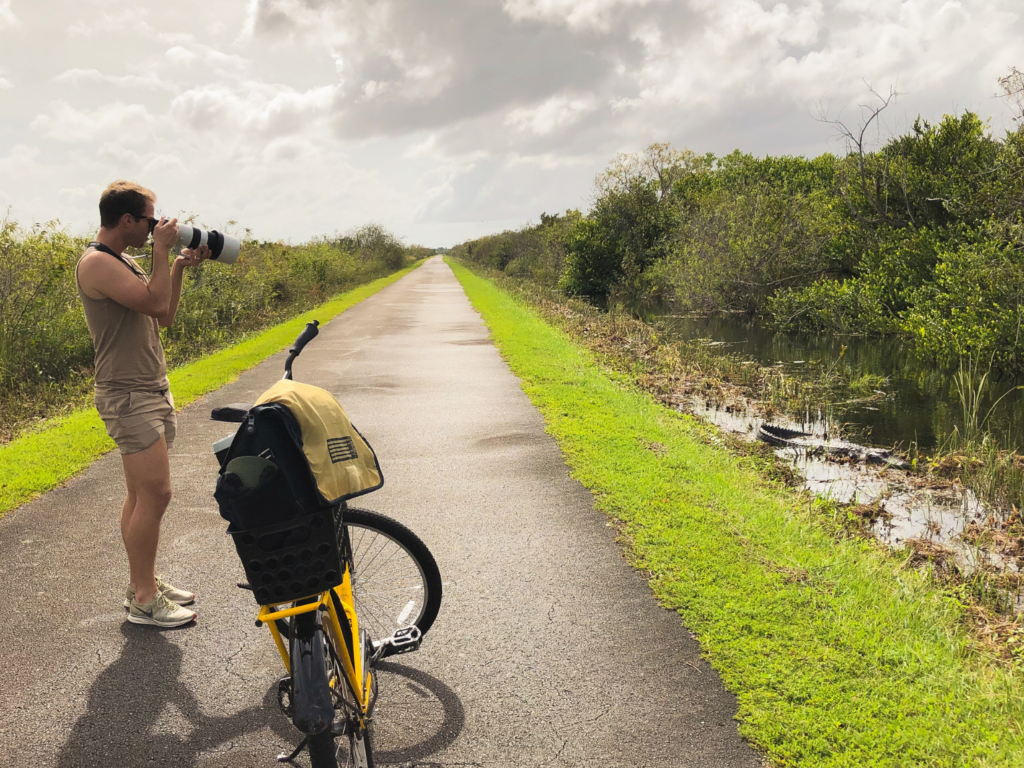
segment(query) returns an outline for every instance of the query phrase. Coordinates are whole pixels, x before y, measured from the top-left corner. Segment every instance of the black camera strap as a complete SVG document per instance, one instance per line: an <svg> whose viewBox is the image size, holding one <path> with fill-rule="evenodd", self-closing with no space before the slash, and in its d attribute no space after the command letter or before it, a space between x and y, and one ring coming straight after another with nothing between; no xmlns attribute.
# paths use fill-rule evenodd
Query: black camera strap
<svg viewBox="0 0 1024 768"><path fill-rule="evenodd" d="M141 274L141 270L132 262L121 254L116 253L115 251L99 241L93 241L88 244L87 248L93 248L113 256L130 268L135 274Z"/></svg>

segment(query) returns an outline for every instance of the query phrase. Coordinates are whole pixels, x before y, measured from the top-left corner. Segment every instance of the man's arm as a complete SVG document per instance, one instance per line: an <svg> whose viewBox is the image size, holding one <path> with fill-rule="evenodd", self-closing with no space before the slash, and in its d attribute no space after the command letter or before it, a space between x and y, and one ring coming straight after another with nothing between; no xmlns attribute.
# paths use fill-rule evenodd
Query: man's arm
<svg viewBox="0 0 1024 768"><path fill-rule="evenodd" d="M92 254L83 261L79 269L79 280L88 294L111 299L133 310L159 319L167 314L171 291L169 256L170 248L176 237L176 219L160 221L154 232L153 259L153 272L148 283L144 283L130 270L107 255L99 252Z"/></svg>
<svg viewBox="0 0 1024 768"><path fill-rule="evenodd" d="M189 266L194 267L198 266L208 258L210 251L208 246L203 245L194 250L184 249L181 255L174 262L170 270L170 294L167 312L157 318L160 327L171 327L179 304L182 287L184 268Z"/></svg>

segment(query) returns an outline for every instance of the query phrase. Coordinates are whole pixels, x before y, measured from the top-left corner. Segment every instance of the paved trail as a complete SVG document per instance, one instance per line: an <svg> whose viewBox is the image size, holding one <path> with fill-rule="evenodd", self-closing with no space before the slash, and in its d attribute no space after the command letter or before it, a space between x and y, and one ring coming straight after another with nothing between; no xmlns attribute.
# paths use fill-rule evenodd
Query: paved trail
<svg viewBox="0 0 1024 768"><path fill-rule="evenodd" d="M446 585L443 608L421 651L385 664L375 731L378 764L514 766L760 766L760 759L737 735L734 703L675 614L658 607L643 579L625 564L606 518L593 510L591 495L568 476L561 455L447 266L437 258L332 322L296 363L296 378L334 392L382 459L386 486L360 502L409 524L435 553ZM77 479L0 520L0 597L7 618L0 626L0 745L5 765L44 768L51 766L268 766L298 739L272 699L282 669L266 630L255 628L252 596L233 586L243 574L211 496L216 472L209 446L232 427L207 421L211 405L251 401L281 376L282 354L181 412L172 469L175 494L164 529L160 567L169 578L200 593L198 626L163 632L127 623L121 603L127 568L116 526L123 488L119 456L110 453Z"/></svg>

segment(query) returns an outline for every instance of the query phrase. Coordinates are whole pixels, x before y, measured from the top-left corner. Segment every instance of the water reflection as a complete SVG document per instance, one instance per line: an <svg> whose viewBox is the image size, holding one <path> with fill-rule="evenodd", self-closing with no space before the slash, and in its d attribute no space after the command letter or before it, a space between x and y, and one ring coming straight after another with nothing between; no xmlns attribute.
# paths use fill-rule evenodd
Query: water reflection
<svg viewBox="0 0 1024 768"><path fill-rule="evenodd" d="M818 496L844 504L869 505L880 504L880 512L870 527L878 538L891 546L899 547L911 540L927 540L938 544L952 552L958 566L965 572L972 572L982 559L991 565L1016 570L1016 566L993 552L984 553L966 544L962 537L967 525L983 516L985 509L973 492L958 485L946 487L925 487L912 483L906 473L883 466L854 462L836 462L812 451L778 448L775 455L790 464L803 481L804 487ZM754 440L763 418L755 414L732 409L708 408L696 402L690 407L694 413L724 429ZM773 419L771 423L792 428L802 426L783 419ZM823 429L821 425L805 425L821 436ZM823 445L841 442L821 437Z"/></svg>
<svg viewBox="0 0 1024 768"><path fill-rule="evenodd" d="M942 366L915 356L913 346L899 339L782 333L755 323L743 316L718 316L707 318L666 316L655 320L670 336L684 340L707 339L715 351L757 361L764 365L781 365L788 377L810 379L819 378L832 366L845 368L853 379L868 374L889 379L882 388L888 396L865 402L838 402L829 404L833 421L845 423L847 431L859 440L881 446L908 445L915 440L921 448L935 447L942 438L963 425L962 406L953 380L959 366ZM1024 390L1017 390L1005 398L993 411L988 431L1006 448L1024 449ZM992 380L982 404L982 416L1002 394L1024 381L1003 378Z"/></svg>

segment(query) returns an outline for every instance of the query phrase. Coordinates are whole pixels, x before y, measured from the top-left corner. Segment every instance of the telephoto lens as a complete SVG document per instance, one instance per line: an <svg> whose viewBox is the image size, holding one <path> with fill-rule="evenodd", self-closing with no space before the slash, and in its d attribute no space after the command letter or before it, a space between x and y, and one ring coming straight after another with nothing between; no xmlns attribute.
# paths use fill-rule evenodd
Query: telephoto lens
<svg viewBox="0 0 1024 768"><path fill-rule="evenodd" d="M208 246L211 252L210 259L225 264L232 264L237 260L240 249L240 241L233 236L220 233L216 230L206 231L190 225L178 223L178 244L185 248L194 249L204 244Z"/></svg>

